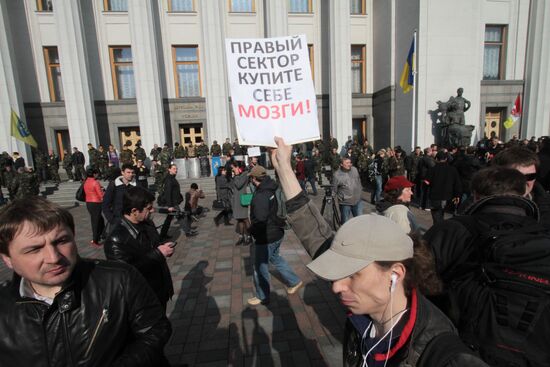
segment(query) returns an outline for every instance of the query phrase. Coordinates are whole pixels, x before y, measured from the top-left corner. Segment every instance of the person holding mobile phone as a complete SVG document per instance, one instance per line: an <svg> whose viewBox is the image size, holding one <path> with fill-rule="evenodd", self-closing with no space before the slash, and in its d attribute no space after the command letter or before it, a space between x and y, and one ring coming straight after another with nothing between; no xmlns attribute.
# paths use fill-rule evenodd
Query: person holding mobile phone
<svg viewBox="0 0 550 367"><path fill-rule="evenodd" d="M174 253L176 242L162 242L154 224L149 217L153 211L154 195L142 187L133 187L124 192L123 203L123 218L110 234L107 239L104 246L105 255L108 260L113 260L127 263L134 266L143 276L156 294L165 310L168 301L174 293L172 280L166 259Z"/></svg>

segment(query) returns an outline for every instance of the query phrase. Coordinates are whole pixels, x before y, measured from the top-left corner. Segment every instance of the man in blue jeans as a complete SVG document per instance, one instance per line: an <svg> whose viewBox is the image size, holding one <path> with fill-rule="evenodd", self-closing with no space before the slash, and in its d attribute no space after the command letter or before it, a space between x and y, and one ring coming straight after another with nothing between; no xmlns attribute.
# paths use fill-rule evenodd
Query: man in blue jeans
<svg viewBox="0 0 550 367"><path fill-rule="evenodd" d="M257 165L249 173L250 180L256 188L251 204L250 211L251 226L249 230L255 241L254 256L254 281L256 292L256 296L249 299L248 304L252 306L269 303L270 291L270 284L269 263L276 267L287 284L287 294L294 294L302 286L302 282L279 253L279 249L284 236L284 221L277 216L278 206L277 199L275 193L278 187L277 183L268 176L264 167Z"/></svg>
<svg viewBox="0 0 550 367"><path fill-rule="evenodd" d="M362 186L359 173L356 168L352 166L351 159L347 157L342 157L340 167L334 174L332 185L333 187L333 192L335 192L338 199L341 217L341 224L343 224L349 219L351 213L355 217L363 214L362 199L361 201Z"/></svg>

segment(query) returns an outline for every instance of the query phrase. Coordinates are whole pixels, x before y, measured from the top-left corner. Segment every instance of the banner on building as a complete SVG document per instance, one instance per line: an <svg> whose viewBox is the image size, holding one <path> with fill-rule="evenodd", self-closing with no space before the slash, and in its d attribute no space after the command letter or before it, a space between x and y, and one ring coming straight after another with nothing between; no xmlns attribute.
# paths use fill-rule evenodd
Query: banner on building
<svg viewBox="0 0 550 367"><path fill-rule="evenodd" d="M37 148L37 143L36 141L30 132L25 122L20 119L16 112L12 108L11 113L11 136L18 140L22 141L27 144L33 147Z"/></svg>
<svg viewBox="0 0 550 367"><path fill-rule="evenodd" d="M244 145L275 146L274 136L283 137L286 143L292 144L320 139L317 112L316 98L310 66L307 42L305 35L260 39L226 39L227 64L232 103L239 142Z"/></svg>

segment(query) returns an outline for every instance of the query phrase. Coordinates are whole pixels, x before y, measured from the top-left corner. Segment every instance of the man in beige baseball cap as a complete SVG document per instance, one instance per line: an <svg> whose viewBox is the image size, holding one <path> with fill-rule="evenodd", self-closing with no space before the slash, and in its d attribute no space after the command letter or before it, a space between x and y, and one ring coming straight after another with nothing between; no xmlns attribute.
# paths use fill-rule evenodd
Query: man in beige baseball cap
<svg viewBox="0 0 550 367"><path fill-rule="evenodd" d="M341 303L352 312L347 319L343 346L344 354L343 366L485 366L460 340L450 320L417 290L417 286L433 291L437 285L433 260L423 242L413 239L397 224L390 219L376 214L358 216L348 221L334 234L314 203L303 192L290 164L291 147L285 144L281 138L276 138L277 149L272 151L271 160L277 172L286 198L287 218L303 246L314 259L307 267L317 275L332 282L332 291L337 294ZM439 334L450 338L450 343L442 343Z"/></svg>

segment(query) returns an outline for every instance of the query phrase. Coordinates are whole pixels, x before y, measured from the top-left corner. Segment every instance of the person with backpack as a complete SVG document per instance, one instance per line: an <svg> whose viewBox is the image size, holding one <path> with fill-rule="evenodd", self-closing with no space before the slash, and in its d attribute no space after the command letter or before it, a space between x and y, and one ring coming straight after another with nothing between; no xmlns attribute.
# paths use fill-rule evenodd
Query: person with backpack
<svg viewBox="0 0 550 367"><path fill-rule="evenodd" d="M424 239L430 244L438 273L444 285L444 292L434 300L455 323L463 340L478 349L482 358L491 366L550 366L550 352L548 348L547 335L550 325L550 234L539 221L540 217L538 207L526 197L526 178L516 169L496 166L480 170L473 176L471 185L474 203L464 214L434 225L424 234Z"/></svg>
<svg viewBox="0 0 550 367"><path fill-rule="evenodd" d="M332 290L349 311L346 323L343 346L343 366L407 366L416 367L487 366L472 351L461 342L450 320L422 295L421 289L436 291L439 285L430 253L422 240L410 238L394 221L379 215L361 215L348 221L334 234L317 207L302 191L290 165L291 148L280 138L274 138L278 148L272 151L271 160L278 174L287 202L288 220L305 249L314 260L308 265L309 269L322 278L332 281Z"/></svg>
<svg viewBox="0 0 550 367"><path fill-rule="evenodd" d="M275 267L287 284L287 294L295 294L303 283L279 252L284 236L284 229L285 223L277 216L278 204L276 196L278 185L267 173L264 167L257 165L247 174L256 188L250 207L250 215L251 223L250 232L254 239L255 244L254 263L254 283L256 291L256 296L248 299L248 304L254 306L261 304L268 304L270 299L270 285L269 262Z"/></svg>
<svg viewBox="0 0 550 367"><path fill-rule="evenodd" d="M109 233L112 228L119 222L123 215L123 199L124 193L128 188L136 185L133 164L124 164L121 168L121 176L110 182L105 191L102 204L102 212L107 222L109 227L106 233Z"/></svg>

